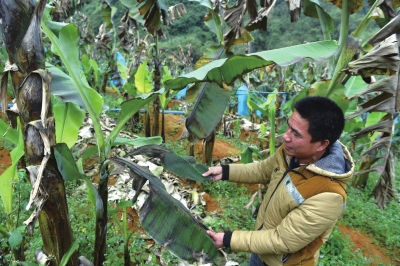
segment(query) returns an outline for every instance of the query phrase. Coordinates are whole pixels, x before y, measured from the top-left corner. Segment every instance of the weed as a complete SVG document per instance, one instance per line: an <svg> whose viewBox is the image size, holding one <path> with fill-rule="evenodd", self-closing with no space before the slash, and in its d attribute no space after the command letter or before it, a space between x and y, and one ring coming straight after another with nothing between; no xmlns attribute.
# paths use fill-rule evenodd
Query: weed
<svg viewBox="0 0 400 266"><path fill-rule="evenodd" d="M328 265L344 265L353 266L364 265L368 264L368 260L364 257L360 251L352 252L352 248L353 246L350 240L349 236L343 236L341 232L338 230L338 226L336 225L330 236L328 241L322 246L320 254L318 266L319 265L323 266Z"/></svg>

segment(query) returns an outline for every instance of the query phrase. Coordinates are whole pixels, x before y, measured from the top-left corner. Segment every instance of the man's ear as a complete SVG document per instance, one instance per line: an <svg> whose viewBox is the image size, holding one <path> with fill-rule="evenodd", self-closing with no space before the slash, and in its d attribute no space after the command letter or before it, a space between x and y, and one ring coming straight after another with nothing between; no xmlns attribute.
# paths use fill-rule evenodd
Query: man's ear
<svg viewBox="0 0 400 266"><path fill-rule="evenodd" d="M318 151L322 151L326 149L328 146L330 142L328 141L330 140L325 139L327 140L323 140L319 143L321 143L319 147L318 146Z"/></svg>

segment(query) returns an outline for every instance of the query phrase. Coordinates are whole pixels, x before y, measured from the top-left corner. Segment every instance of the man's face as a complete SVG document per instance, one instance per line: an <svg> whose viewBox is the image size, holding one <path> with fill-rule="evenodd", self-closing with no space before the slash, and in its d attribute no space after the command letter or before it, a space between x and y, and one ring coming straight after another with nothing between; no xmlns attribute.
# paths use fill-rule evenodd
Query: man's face
<svg viewBox="0 0 400 266"><path fill-rule="evenodd" d="M288 155L296 157L299 164L306 164L314 162L322 156L327 145L325 142L327 141L317 141L313 143L311 142L312 136L308 132L309 122L301 117L297 111L294 111L288 121L288 128L283 135L284 145L285 150Z"/></svg>

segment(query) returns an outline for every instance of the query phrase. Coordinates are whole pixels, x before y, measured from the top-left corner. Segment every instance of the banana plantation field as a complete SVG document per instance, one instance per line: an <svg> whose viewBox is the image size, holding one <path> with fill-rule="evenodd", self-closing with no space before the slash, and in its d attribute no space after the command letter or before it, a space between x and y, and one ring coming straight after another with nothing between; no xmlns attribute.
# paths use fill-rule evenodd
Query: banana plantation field
<svg viewBox="0 0 400 266"><path fill-rule="evenodd" d="M0 112L0 265L247 265L250 253L227 248L218 249L207 232L210 227L217 232L254 229L258 209L267 189L266 184L247 185L228 182L215 182L201 175L214 165L243 164L266 159L278 151L296 102L308 96L321 96L333 100L345 114L345 128L339 139L354 157L354 174L344 189L347 199L344 211L328 240L315 255L319 265L400 265L400 230L399 165L395 163L400 157L398 113L400 109L399 68L400 4L398 0L379 1L335 0L322 3L314 0L288 1L287 14L279 14L293 23L301 23L304 16L316 22L317 27L301 29L313 35L317 41L297 41L290 29L283 30L294 45L259 51L255 36L267 36L278 25L270 25L276 1L237 0L233 1L194 0L186 3L170 0L116 0L108 1L68 0L0 0L0 7ZM101 27L94 29L90 22L101 21ZM193 34L191 23L200 25Z"/></svg>

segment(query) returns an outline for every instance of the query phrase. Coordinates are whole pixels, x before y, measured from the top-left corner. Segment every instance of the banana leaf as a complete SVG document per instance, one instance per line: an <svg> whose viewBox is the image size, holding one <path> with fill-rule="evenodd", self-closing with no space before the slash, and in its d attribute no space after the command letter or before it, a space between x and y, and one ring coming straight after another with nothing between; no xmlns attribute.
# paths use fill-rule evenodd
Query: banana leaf
<svg viewBox="0 0 400 266"><path fill-rule="evenodd" d="M329 57L334 54L338 46L337 41L321 41L277 49L242 55L236 55L229 58L216 60L194 71L168 81L165 84L166 89L181 89L190 83L199 82L212 82L216 83L221 87L225 84L231 85L236 79L249 72L255 69L261 68L269 65L276 64L282 66L287 66L295 63L304 58L310 58L316 60L321 60Z"/></svg>
<svg viewBox="0 0 400 266"><path fill-rule="evenodd" d="M207 228L193 217L187 208L180 202L167 193L166 189L159 178L151 174L149 170L127 160L123 158L110 158L112 162L125 165L137 175L149 181L150 187L150 193L139 213L140 222L142 226L151 237L178 257L191 263L196 261L209 262L214 261L218 256L218 252L212 241L206 232Z"/></svg>
<svg viewBox="0 0 400 266"><path fill-rule="evenodd" d="M192 82L201 83L194 86L201 87L197 101L190 115L186 121L186 127L191 135L192 139L205 139L211 134L220 120L231 96L231 89L228 85L233 83L235 79L252 70L272 64L277 64L283 66L291 65L306 57L312 58L318 60L331 56L337 50L337 44L333 41L325 41L306 44L285 48L267 51L246 55L236 55L226 59L221 59L213 61L202 67L192 72L165 83L166 89L177 89L182 88ZM200 82L209 82L204 84Z"/></svg>
<svg viewBox="0 0 400 266"><path fill-rule="evenodd" d="M200 92L197 97L197 101L185 122L186 128L191 135L190 139L194 141L207 138L220 121L223 114L229 102L232 92L231 87L226 86L222 88L213 83L200 83L195 85Z"/></svg>
<svg viewBox="0 0 400 266"><path fill-rule="evenodd" d="M203 183L207 182L208 180L202 176L203 172L199 172L198 168L202 170L205 168L191 162L168 149L159 145L147 145L140 147L131 152L126 155L128 156L143 155L155 158L159 158L163 164L164 168L168 171L180 177L186 178L197 181Z"/></svg>
<svg viewBox="0 0 400 266"><path fill-rule="evenodd" d="M395 184L393 181L393 174L392 169L394 162L394 158L391 154L393 153L392 149L395 108L395 96L398 84L398 75L392 75L368 86L365 91L353 96L353 98L359 98L366 94L379 92L376 96L367 101L361 105L362 109L347 116L345 120L349 120L364 114L369 113L368 119L373 114L386 113L386 115L379 121L368 126L352 135L353 139L361 139L368 135L377 136L379 132L379 137L375 137L369 142L361 146L360 149L363 149L359 159L360 160L373 154L376 158L374 164L366 169L360 169L355 175L355 177L372 172L377 172L381 179L377 184L373 192L376 199L376 204L383 210L387 204L387 200L395 197Z"/></svg>
<svg viewBox="0 0 400 266"><path fill-rule="evenodd" d="M66 143L70 148L74 145L78 139L78 132L84 120L86 113L85 111L81 109L76 105L72 103L68 102L64 102L54 97L52 99L53 108L53 112L56 123L56 143Z"/></svg>
<svg viewBox="0 0 400 266"><path fill-rule="evenodd" d="M54 155L56 159L58 169L62 176L65 181L81 180L85 181L87 187L88 193L88 198L94 207L96 212L97 216L101 217L104 211L103 202L97 189L92 183L87 176L80 172L78 167L73 158L71 151L65 143L59 143L54 146Z"/></svg>
<svg viewBox="0 0 400 266"><path fill-rule="evenodd" d="M357 74L363 77L368 77L374 75L392 75L398 73L399 69L399 63L400 63L398 43L396 35L391 35L381 43L373 48L373 49L362 57L349 63L348 68L344 70L352 75L356 75Z"/></svg>

